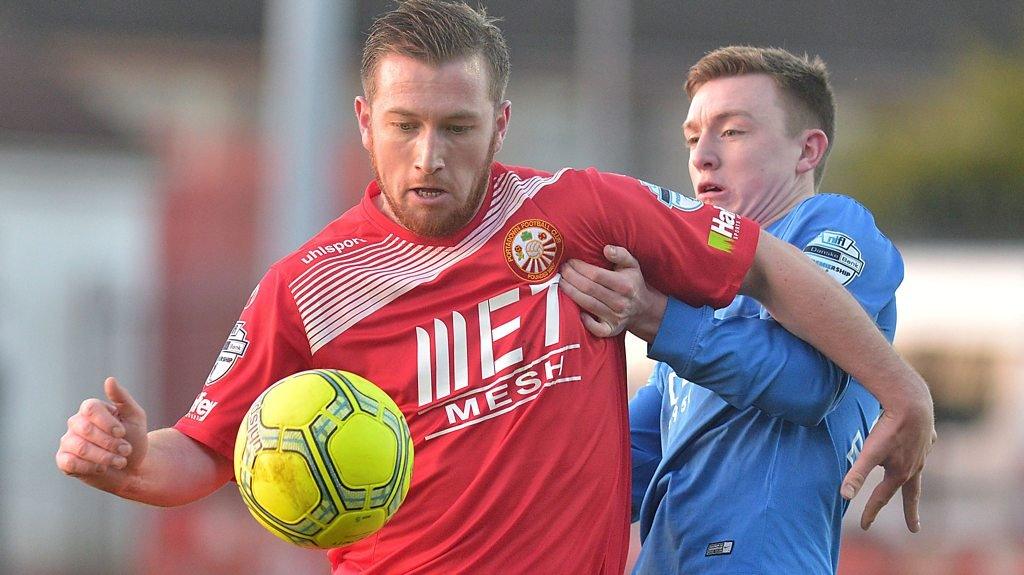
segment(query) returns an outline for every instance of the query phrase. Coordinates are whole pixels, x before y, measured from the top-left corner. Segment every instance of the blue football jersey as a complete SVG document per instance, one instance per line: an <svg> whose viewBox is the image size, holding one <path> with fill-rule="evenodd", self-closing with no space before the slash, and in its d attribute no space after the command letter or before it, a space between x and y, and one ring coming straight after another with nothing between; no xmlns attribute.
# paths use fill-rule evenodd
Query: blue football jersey
<svg viewBox="0 0 1024 575"><path fill-rule="evenodd" d="M666 574L685 573L717 574L834 573L837 568L842 518L848 503L838 494L841 480L854 461L881 408L873 396L814 349L786 332L755 299L740 295L724 309L694 308L671 299L649 356L660 361L648 382L630 403L633 468L633 518L640 521L643 546L634 572ZM825 194L806 199L765 231L798 247L853 294L891 342L896 326L895 290L903 279L903 260L891 241L879 231L870 212L850 197Z"/></svg>

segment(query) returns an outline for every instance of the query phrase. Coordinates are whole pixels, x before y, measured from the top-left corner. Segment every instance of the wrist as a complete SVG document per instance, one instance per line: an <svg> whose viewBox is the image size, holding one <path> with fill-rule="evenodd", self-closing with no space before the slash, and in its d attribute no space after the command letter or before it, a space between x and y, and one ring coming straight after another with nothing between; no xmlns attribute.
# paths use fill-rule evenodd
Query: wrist
<svg viewBox="0 0 1024 575"><path fill-rule="evenodd" d="M109 491L113 494L122 498L137 501L141 501L142 492L141 483L141 478L137 470L126 469L123 473L119 482Z"/></svg>
<svg viewBox="0 0 1024 575"><path fill-rule="evenodd" d="M659 292L645 288L642 311L631 319L628 329L638 337L648 343L652 343L658 331L667 306L667 297Z"/></svg>
<svg viewBox="0 0 1024 575"><path fill-rule="evenodd" d="M898 414L933 413L933 402L927 384L915 374L909 381L907 385L901 386L894 386L883 396L878 398L879 402L885 410L894 415Z"/></svg>

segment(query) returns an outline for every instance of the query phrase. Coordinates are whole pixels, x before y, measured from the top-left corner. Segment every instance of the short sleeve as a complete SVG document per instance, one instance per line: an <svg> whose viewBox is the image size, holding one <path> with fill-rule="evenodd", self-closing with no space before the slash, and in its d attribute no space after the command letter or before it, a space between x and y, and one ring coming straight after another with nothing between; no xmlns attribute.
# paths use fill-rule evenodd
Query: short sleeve
<svg viewBox="0 0 1024 575"><path fill-rule="evenodd" d="M604 246L609 244L625 247L637 258L648 282L660 290L695 306L725 307L735 297L752 263L760 232L756 223L718 207L703 203L668 189L625 176L592 170L568 171L561 177L557 191L537 197L538 206L547 213L557 215L574 250L592 263L607 267L608 263L601 254Z"/></svg>
<svg viewBox="0 0 1024 575"><path fill-rule="evenodd" d="M173 427L231 460L237 430L246 412L260 393L275 382L287 376L312 367L308 341L299 321L294 301L278 271L272 267L255 288L239 318L232 327L226 342L216 359L207 380L188 412Z"/></svg>

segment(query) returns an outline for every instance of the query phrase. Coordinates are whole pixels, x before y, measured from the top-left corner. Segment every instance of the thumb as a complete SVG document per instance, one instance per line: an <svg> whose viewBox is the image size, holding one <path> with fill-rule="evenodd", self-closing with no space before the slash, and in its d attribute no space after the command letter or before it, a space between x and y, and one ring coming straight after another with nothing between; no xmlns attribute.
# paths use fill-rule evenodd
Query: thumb
<svg viewBox="0 0 1024 575"><path fill-rule="evenodd" d="M604 255L607 260L615 265L617 269L628 268L639 268L639 263L628 250L622 247L613 245L606 245L603 250Z"/></svg>
<svg viewBox="0 0 1024 575"><path fill-rule="evenodd" d="M140 406L126 389L120 386L115 377L107 377L104 383L104 391L108 399L113 403L121 417L131 417L136 415L142 411Z"/></svg>

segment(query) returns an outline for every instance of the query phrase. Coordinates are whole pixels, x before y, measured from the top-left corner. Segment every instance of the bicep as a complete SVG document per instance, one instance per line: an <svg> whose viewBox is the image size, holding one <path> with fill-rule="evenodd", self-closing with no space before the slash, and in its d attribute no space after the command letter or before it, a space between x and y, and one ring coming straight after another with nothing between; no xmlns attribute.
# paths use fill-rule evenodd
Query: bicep
<svg viewBox="0 0 1024 575"><path fill-rule="evenodd" d="M789 277L794 273L799 274L802 268L803 273L816 272L816 266L795 247L771 235L763 230L759 230L759 238L751 265L741 283L739 293L762 301L773 286L772 282Z"/></svg>

